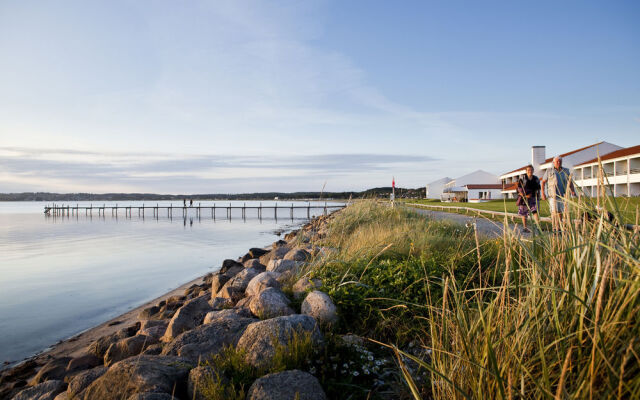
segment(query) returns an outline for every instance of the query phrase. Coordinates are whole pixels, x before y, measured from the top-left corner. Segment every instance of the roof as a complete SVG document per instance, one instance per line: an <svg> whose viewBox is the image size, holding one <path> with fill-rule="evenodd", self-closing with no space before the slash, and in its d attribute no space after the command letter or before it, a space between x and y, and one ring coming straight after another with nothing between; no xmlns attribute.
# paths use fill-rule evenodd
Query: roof
<svg viewBox="0 0 640 400"><path fill-rule="evenodd" d="M517 182L515 182L513 183L505 186L501 189L504 191L516 190Z"/></svg>
<svg viewBox="0 0 640 400"><path fill-rule="evenodd" d="M618 150L612 152L600 157L600 160L603 161L626 156L640 153L640 145L634 146ZM577 165L578 166L593 163L598 161L598 157L595 158Z"/></svg>
<svg viewBox="0 0 640 400"><path fill-rule="evenodd" d="M468 184L464 185L469 189L502 189L502 184Z"/></svg>
<svg viewBox="0 0 640 400"><path fill-rule="evenodd" d="M603 141L597 143L574 150L566 153L560 154L550 158L546 159L543 164L545 164L551 162L556 156L559 157L563 158L565 157L573 154L590 148L601 144L605 142Z"/></svg>
<svg viewBox="0 0 640 400"><path fill-rule="evenodd" d="M502 176L506 175L523 170L524 170L531 164L528 164L524 166L516 169L512 171L510 171L501 175Z"/></svg>

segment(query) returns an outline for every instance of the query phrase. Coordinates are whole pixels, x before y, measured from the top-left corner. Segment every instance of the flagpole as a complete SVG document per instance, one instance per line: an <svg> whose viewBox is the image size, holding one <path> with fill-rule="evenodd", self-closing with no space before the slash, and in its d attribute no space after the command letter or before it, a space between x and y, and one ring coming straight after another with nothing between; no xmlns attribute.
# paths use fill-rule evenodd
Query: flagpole
<svg viewBox="0 0 640 400"><path fill-rule="evenodd" d="M392 180L392 190L391 203L392 209L395 205L395 177L393 177Z"/></svg>

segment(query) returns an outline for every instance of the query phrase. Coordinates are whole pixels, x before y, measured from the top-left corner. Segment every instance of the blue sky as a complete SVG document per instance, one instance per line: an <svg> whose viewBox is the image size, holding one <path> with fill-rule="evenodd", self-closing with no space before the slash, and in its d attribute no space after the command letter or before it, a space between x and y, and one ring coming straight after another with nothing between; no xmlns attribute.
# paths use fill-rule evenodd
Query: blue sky
<svg viewBox="0 0 640 400"><path fill-rule="evenodd" d="M531 145L546 145L548 156L604 140L623 146L640 144L640 2L407 1L403 2L361 1L190 1L55 1L0 1L0 191L53 191L199 193L316 190L355 190L389 185L393 175L401 187L417 187L444 176L458 176L479 168L498 174L528 163Z"/></svg>

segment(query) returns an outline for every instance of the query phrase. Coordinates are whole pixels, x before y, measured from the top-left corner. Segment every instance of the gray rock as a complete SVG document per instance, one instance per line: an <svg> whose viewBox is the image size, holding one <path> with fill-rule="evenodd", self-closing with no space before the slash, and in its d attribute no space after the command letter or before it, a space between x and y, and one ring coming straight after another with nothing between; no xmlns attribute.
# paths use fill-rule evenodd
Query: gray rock
<svg viewBox="0 0 640 400"><path fill-rule="evenodd" d="M237 348L247 352L246 361L252 365L259 368L264 367L269 365L275 354L275 348L274 343L287 347L291 339L296 335L310 335L314 346L321 346L323 342L323 338L317 326L316 322L312 317L304 315L289 315L252 323L248 326L238 342Z"/></svg>
<svg viewBox="0 0 640 400"><path fill-rule="evenodd" d="M178 357L164 356L139 356L120 361L111 366L106 373L90 384L86 391L85 398L90 399L113 400L120 400L139 393L182 393L186 388L182 386L185 381L192 366L187 360Z"/></svg>
<svg viewBox="0 0 640 400"><path fill-rule="evenodd" d="M146 355L160 355L163 349L163 344L161 343L157 343L147 347L141 354Z"/></svg>
<svg viewBox="0 0 640 400"><path fill-rule="evenodd" d="M268 287L274 287L280 289L281 285L275 278L277 277L277 273L271 272L263 272L256 275L248 284L245 293L248 296L254 296L264 289Z"/></svg>
<svg viewBox="0 0 640 400"><path fill-rule="evenodd" d="M100 338L95 341L88 347L87 352L94 355L99 358L103 359L106 352L111 344L128 337L134 336L137 332L139 330L140 324L135 325L130 327L124 328L110 335L104 336Z"/></svg>
<svg viewBox="0 0 640 400"><path fill-rule="evenodd" d="M236 317L247 318L252 318L252 314L247 310L243 308L237 308L235 309L228 309L216 311L212 311L208 313L205 317L203 324L208 324L217 320L225 318L232 318Z"/></svg>
<svg viewBox="0 0 640 400"><path fill-rule="evenodd" d="M137 335L129 338L122 339L111 345L105 354L104 361L104 365L108 367L114 363L119 361L139 354L149 346L153 344L157 343L157 339L146 335Z"/></svg>
<svg viewBox="0 0 640 400"><path fill-rule="evenodd" d="M69 361L66 368L67 374L71 374L79 371L83 371L89 369L102 365L103 360L99 358L92 354L86 354L81 356L76 357Z"/></svg>
<svg viewBox="0 0 640 400"><path fill-rule="evenodd" d="M302 262L306 262L310 260L311 258L311 254L305 250L303 249L292 249L284 256L284 260L290 260Z"/></svg>
<svg viewBox="0 0 640 400"><path fill-rule="evenodd" d="M256 321L255 319L242 317L238 315L228 315L223 317L217 318L206 324L184 333L180 335L171 342L166 344L163 350L163 354L168 355L176 355L190 360L194 363L204 360L212 355L220 352L226 346L235 345L248 325Z"/></svg>
<svg viewBox="0 0 640 400"><path fill-rule="evenodd" d="M210 304L212 309L214 310L218 310L225 309L233 307L233 301L229 298L218 297L214 297L209 303Z"/></svg>
<svg viewBox="0 0 640 400"><path fill-rule="evenodd" d="M184 332L202 324L205 314L213 309L212 308L208 301L209 301L209 295L204 295L187 302L178 310L171 320L162 339L164 341L169 341L176 337L183 332Z"/></svg>
<svg viewBox="0 0 640 400"><path fill-rule="evenodd" d="M290 306L290 301L282 291L274 287L268 287L252 297L252 299L249 304L249 308L253 314L257 316L261 319L267 319L281 316L295 314L294 310Z"/></svg>
<svg viewBox="0 0 640 400"><path fill-rule="evenodd" d="M309 291L320 288L322 284L321 280L316 278L310 279L307 277L303 277L297 281L293 286L293 292L294 298L299 299L305 297L306 293Z"/></svg>
<svg viewBox="0 0 640 400"><path fill-rule="evenodd" d="M289 260L271 260L267 266L267 271L271 271L279 273L283 273L292 271L296 272L298 268L301 263L297 261Z"/></svg>
<svg viewBox="0 0 640 400"><path fill-rule="evenodd" d="M218 297L222 298L227 299L233 304L234 304L238 301L244 297L244 290L234 287L228 287L224 286L218 293Z"/></svg>
<svg viewBox="0 0 640 400"><path fill-rule="evenodd" d="M335 305L329 296L325 293L321 291L315 290L307 295L301 306L301 310L302 314L309 315L316 319L321 324L334 324L338 319L337 311Z"/></svg>
<svg viewBox="0 0 640 400"><path fill-rule="evenodd" d="M84 371L76 375L70 380L68 385L67 392L72 399L74 395L79 398L82 398L81 394L83 394L85 389L94 381L104 374L108 369L105 367L97 367L92 369Z"/></svg>
<svg viewBox="0 0 640 400"><path fill-rule="evenodd" d="M275 260L284 258L289 251L291 251L289 247L285 245L281 245L281 246L276 247L272 250L271 255L272 253L272 259Z"/></svg>
<svg viewBox="0 0 640 400"><path fill-rule="evenodd" d="M229 276L222 274L215 274L211 280L211 292L213 297L217 296L216 295L219 291L230 278Z"/></svg>
<svg viewBox="0 0 640 400"><path fill-rule="evenodd" d="M53 359L44 365L30 382L30 385L34 386L42 382L50 380L63 380L67 373L67 366L72 359L69 357L63 357L61 358Z"/></svg>
<svg viewBox="0 0 640 400"><path fill-rule="evenodd" d="M251 248L248 253L252 259L256 259L268 253L270 251L262 248Z"/></svg>
<svg viewBox="0 0 640 400"><path fill-rule="evenodd" d="M227 273L230 270L235 267L238 267L243 268L242 264L234 260L230 259L225 259L223 262L219 272L223 274Z"/></svg>
<svg viewBox="0 0 640 400"><path fill-rule="evenodd" d="M253 298L253 296L249 296L241 299L236 303L236 308L243 308L245 309L249 307L250 302Z"/></svg>
<svg viewBox="0 0 640 400"><path fill-rule="evenodd" d="M326 400L326 396L318 380L312 375L306 372L295 370L291 370L278 373L274 373L266 375L258 379L250 386L247 396L247 400Z"/></svg>
<svg viewBox="0 0 640 400"><path fill-rule="evenodd" d="M142 310L138 315L138 319L143 320L147 320L152 318L161 311L160 307L155 305Z"/></svg>
<svg viewBox="0 0 640 400"><path fill-rule="evenodd" d="M228 281L223 287L221 291L223 295L219 297L224 297L224 288L231 288L239 290L244 293L246 289L249 282L257 275L261 272L256 269L252 268L245 268Z"/></svg>
<svg viewBox="0 0 640 400"><path fill-rule="evenodd" d="M190 371L188 379L187 388L188 400L207 400L207 397L205 396L207 384L215 378L215 372L210 366L198 366Z"/></svg>
<svg viewBox="0 0 640 400"><path fill-rule="evenodd" d="M57 395L65 390L66 384L60 380L48 380L48 381L40 383L34 386L28 388L21 391L13 397L13 400L54 400Z"/></svg>
<svg viewBox="0 0 640 400"><path fill-rule="evenodd" d="M245 268L254 268L262 271L266 270L266 266L264 264L260 263L260 260L256 258L252 259L250 259L244 262L243 264Z"/></svg>
<svg viewBox="0 0 640 400"><path fill-rule="evenodd" d="M165 333L168 325L168 321L164 320L148 320L142 322L138 335L145 335L153 338L159 341Z"/></svg>
<svg viewBox="0 0 640 400"><path fill-rule="evenodd" d="M157 393L148 392L144 393L138 393L131 396L126 400L178 400L177 398L169 394L165 393Z"/></svg>
<svg viewBox="0 0 640 400"><path fill-rule="evenodd" d="M58 394L54 399L55 400L74 400L72 399L71 399L66 391L63 392Z"/></svg>

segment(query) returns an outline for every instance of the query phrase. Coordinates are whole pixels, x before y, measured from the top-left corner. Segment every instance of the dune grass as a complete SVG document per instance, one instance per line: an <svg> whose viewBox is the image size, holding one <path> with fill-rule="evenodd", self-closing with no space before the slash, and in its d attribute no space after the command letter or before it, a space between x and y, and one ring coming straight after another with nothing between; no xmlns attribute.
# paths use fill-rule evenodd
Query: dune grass
<svg viewBox="0 0 640 400"><path fill-rule="evenodd" d="M393 208L372 202L360 202L336 214L329 224L329 233L321 244L331 249L315 260L308 274L323 279L324 286L338 306L342 322L336 329L365 336L394 350L398 360L398 374L404 378L407 397L420 398L640 398L640 251L638 234L611 223L601 213L580 224L566 221L562 235L543 234L526 241L509 230L501 239L479 239L470 228L429 220L403 208ZM581 201L572 205L575 218L586 210L593 210L593 204ZM620 205L612 198L602 199L607 208L620 216Z"/></svg>

